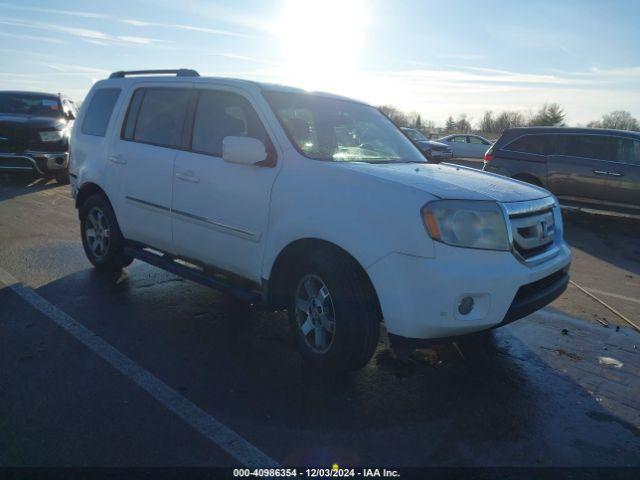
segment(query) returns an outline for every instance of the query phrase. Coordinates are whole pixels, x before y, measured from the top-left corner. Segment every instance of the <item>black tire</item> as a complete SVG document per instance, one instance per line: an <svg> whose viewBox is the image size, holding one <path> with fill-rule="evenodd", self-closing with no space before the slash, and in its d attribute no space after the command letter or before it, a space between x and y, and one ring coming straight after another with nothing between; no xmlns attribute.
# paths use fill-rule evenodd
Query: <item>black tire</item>
<svg viewBox="0 0 640 480"><path fill-rule="evenodd" d="M362 367L367 364L375 352L379 340L381 316L375 294L366 276L360 267L353 259L338 251L328 248L323 248L295 263L290 275L287 289L289 296L289 319L293 335L300 353L313 367L327 371L351 371ZM310 345L310 339L316 335L315 330L305 336L300 326L307 313L296 308L296 295L304 278L311 280L319 279L327 287L331 307L333 311L333 333L328 347L323 351L319 351ZM311 320L310 314L306 319Z"/></svg>
<svg viewBox="0 0 640 480"><path fill-rule="evenodd" d="M67 173L63 173L65 174L60 174L55 176L55 179L58 184L62 185L66 185L70 183L69 174Z"/></svg>
<svg viewBox="0 0 640 480"><path fill-rule="evenodd" d="M80 208L81 236L84 249L87 257L97 270L108 272L118 272L134 260L124 252L125 241L121 233L114 213L109 202L103 194L95 194L87 198ZM93 247L95 236L87 229L95 231L96 222L100 224L100 230L109 232L100 235L102 248Z"/></svg>

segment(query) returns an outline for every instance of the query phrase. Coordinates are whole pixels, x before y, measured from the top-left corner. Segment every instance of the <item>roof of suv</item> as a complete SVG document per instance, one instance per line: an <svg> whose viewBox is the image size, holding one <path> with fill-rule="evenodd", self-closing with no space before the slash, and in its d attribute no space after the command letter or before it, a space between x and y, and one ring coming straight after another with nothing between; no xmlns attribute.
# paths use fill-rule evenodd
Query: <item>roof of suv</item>
<svg viewBox="0 0 640 480"><path fill-rule="evenodd" d="M135 76L124 76L115 75L122 72L115 72L111 77L97 82L101 85L107 85L112 83L123 84L138 83L152 81L170 82L173 81L187 81L197 83L210 83L214 82L219 85L242 87L267 91L287 92L291 93L310 94L347 101L366 104L366 103L355 99L325 92L310 91L300 88L283 85L236 78L192 75L157 75L140 73L136 73Z"/></svg>
<svg viewBox="0 0 640 480"><path fill-rule="evenodd" d="M554 127L517 127L504 130L503 135L509 134L511 136L529 134L559 133L578 134L602 134L623 135L627 136L631 135L640 137L640 132L613 129L591 128Z"/></svg>

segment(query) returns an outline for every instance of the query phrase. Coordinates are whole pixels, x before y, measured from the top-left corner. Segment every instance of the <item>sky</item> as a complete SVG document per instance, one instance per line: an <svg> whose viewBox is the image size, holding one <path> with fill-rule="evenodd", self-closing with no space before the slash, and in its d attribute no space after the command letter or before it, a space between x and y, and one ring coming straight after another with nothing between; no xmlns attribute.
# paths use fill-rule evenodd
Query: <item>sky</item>
<svg viewBox="0 0 640 480"><path fill-rule="evenodd" d="M403 110L419 112L423 119L443 124L448 116L463 114L476 123L484 111L519 110L532 113L546 102L558 102L565 108L569 125L585 124L612 110L627 110L640 119L640 0L526 0L447 0L247 0L221 1L187 0L34 1L0 0L0 89L12 89L61 92L81 101L93 83L113 71L186 67L198 70L201 75L236 77L338 93L376 105L391 104Z"/></svg>

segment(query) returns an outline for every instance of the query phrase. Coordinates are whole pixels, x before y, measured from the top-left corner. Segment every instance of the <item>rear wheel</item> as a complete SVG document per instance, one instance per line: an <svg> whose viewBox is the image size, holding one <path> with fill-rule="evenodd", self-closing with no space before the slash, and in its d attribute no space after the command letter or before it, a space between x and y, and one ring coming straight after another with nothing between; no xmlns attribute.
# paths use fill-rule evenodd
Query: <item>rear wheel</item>
<svg viewBox="0 0 640 480"><path fill-rule="evenodd" d="M134 259L124 254L124 239L120 231L113 211L107 199L101 194L96 194L89 197L83 204L80 209L81 231L83 247L90 262L99 270L112 272L120 270L131 263Z"/></svg>
<svg viewBox="0 0 640 480"><path fill-rule="evenodd" d="M289 284L290 293L289 316L293 334L299 350L305 359L315 367L323 370L336 371L347 371L356 369L366 365L374 353L379 337L380 315L374 293L364 273L353 259L330 249L321 249L295 265Z"/></svg>

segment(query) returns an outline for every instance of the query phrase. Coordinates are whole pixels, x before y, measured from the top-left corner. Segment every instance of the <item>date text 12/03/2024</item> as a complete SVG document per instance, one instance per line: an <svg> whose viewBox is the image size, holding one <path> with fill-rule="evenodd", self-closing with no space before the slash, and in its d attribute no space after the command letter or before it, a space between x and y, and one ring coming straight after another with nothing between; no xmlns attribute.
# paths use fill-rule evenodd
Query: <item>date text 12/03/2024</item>
<svg viewBox="0 0 640 480"><path fill-rule="evenodd" d="M260 477L275 478L279 477L286 478L298 477L309 478L353 478L357 477L370 478L384 477L387 478L396 478L400 477L398 471L389 469L369 468L356 469L348 468L340 468L335 465L331 468L310 468L302 470L285 468L283 469L233 469L233 476L238 478L245 477Z"/></svg>

